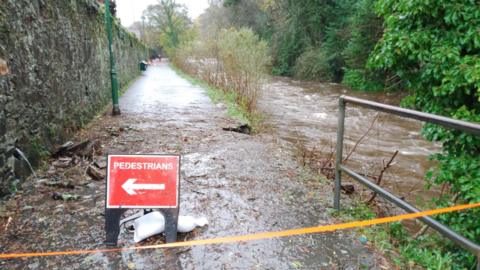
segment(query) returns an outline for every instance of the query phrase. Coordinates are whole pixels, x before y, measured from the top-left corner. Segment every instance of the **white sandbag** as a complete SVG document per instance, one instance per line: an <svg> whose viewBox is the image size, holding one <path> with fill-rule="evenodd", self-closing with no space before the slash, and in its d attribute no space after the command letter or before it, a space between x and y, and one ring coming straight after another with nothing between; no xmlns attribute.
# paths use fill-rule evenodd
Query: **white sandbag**
<svg viewBox="0 0 480 270"><path fill-rule="evenodd" d="M165 228L165 219L161 212L154 211L135 220L134 225L135 230L134 234L134 238L135 244L151 236L162 233Z"/></svg>
<svg viewBox="0 0 480 270"><path fill-rule="evenodd" d="M164 232L165 228L165 219L162 213L154 211L139 218L135 220L134 225L135 230L134 235L134 239L135 243L140 242L147 238L160 233ZM177 231L181 233L187 233L193 231L197 227L202 227L208 224L208 220L204 217L197 218L190 216L179 216L178 218Z"/></svg>
<svg viewBox="0 0 480 270"><path fill-rule="evenodd" d="M185 233L190 232L197 227L202 227L208 224L208 220L205 217L197 218L190 216L179 216L178 222L177 231L181 233Z"/></svg>

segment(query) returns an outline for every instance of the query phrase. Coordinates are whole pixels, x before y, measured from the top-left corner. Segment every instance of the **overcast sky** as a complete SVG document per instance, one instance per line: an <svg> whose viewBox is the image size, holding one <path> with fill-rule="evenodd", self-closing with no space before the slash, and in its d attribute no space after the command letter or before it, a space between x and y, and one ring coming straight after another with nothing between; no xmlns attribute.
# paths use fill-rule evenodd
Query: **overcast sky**
<svg viewBox="0 0 480 270"><path fill-rule="evenodd" d="M130 26L134 21L141 21L141 17L144 10L150 5L158 3L158 0L116 0L117 6L117 15L121 20L122 24L126 27ZM177 3L186 5L188 9L189 15L193 20L200 15L208 6L208 0L176 0Z"/></svg>

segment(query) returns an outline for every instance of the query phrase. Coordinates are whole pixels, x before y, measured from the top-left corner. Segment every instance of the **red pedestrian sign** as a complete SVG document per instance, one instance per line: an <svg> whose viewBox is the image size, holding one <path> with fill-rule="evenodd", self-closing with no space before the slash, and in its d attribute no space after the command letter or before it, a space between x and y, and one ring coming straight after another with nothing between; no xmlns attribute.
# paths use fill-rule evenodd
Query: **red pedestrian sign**
<svg viewBox="0 0 480 270"><path fill-rule="evenodd" d="M175 155L108 155L108 161L106 203L106 208L177 208L178 206L180 161L180 157Z"/></svg>

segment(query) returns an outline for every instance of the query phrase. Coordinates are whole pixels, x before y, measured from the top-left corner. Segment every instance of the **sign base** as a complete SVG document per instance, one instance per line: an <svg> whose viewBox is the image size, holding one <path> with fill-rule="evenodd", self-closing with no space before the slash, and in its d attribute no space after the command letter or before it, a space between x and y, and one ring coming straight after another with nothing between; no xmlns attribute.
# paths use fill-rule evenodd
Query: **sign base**
<svg viewBox="0 0 480 270"><path fill-rule="evenodd" d="M108 248L113 248L117 247L118 243L118 238L120 231L120 221L122 214L128 209L113 209L105 208L105 223L106 239L105 243ZM171 243L176 242L177 236L178 212L178 207L173 209L157 209L165 216L165 231L166 243ZM146 211L146 209L143 210Z"/></svg>

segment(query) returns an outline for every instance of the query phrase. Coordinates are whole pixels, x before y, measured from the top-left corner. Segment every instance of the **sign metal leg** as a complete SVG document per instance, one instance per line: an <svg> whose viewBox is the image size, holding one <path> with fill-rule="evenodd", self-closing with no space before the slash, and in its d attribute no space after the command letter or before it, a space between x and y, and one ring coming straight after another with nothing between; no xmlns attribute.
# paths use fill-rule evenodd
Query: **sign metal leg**
<svg viewBox="0 0 480 270"><path fill-rule="evenodd" d="M105 223L106 239L105 243L107 247L116 247L118 243L118 238L120 231L120 219L122 215L126 210L124 209L107 209L109 208L105 209Z"/></svg>
<svg viewBox="0 0 480 270"><path fill-rule="evenodd" d="M174 208L176 209L168 209L162 210L162 212L165 218L165 230L166 242L168 243L172 243L176 242L177 236L178 213L178 208Z"/></svg>

